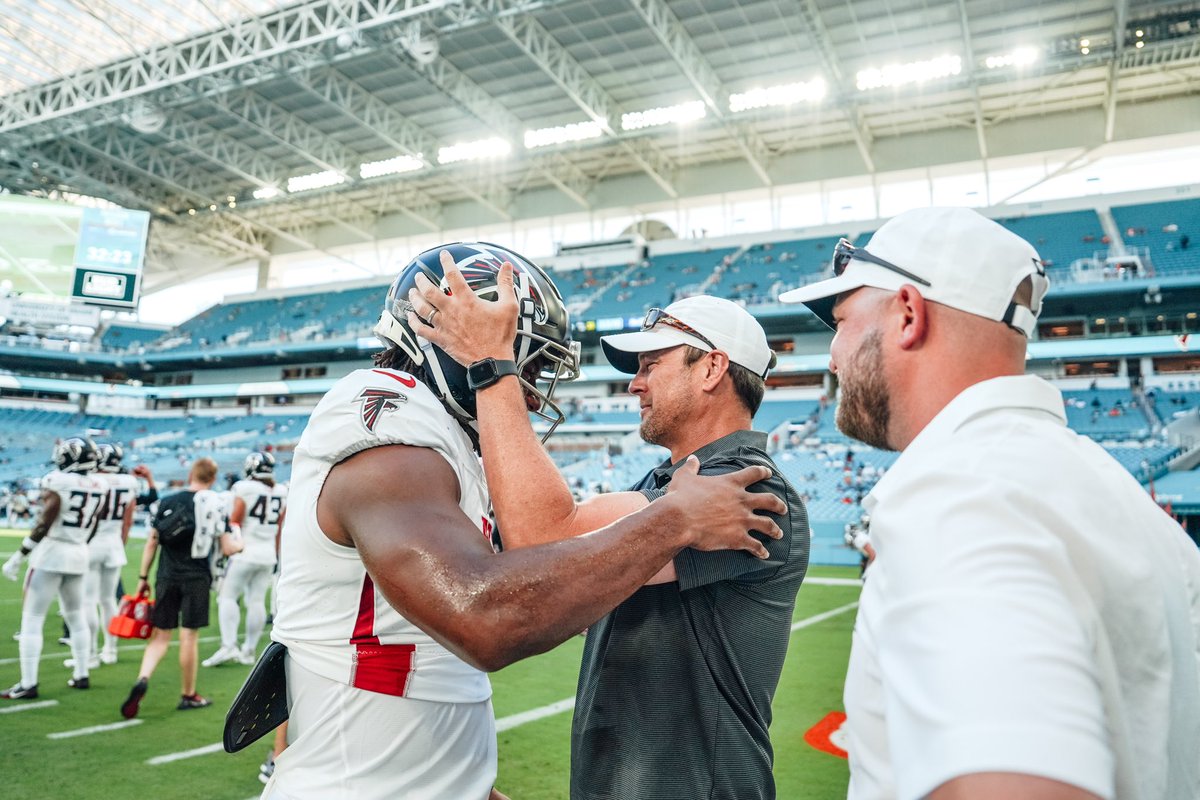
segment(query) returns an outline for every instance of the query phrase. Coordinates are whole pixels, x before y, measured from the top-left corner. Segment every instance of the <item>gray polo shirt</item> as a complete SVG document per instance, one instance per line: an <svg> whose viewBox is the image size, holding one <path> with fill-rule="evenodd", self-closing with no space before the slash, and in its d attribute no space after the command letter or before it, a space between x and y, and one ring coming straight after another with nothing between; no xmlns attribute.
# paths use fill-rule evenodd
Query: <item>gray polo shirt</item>
<svg viewBox="0 0 1200 800"><path fill-rule="evenodd" d="M772 492L787 501L789 513L775 519L785 533L779 541L763 538L771 557L764 561L742 551L701 552L685 548L674 559L678 582L643 587L589 629L584 650L572 730L571 757L571 800L765 800L775 797L770 738L771 704L788 647L794 602L808 565L810 530L802 501L765 452L766 434L740 430L696 450L703 474L725 474L755 463L772 468L773 476L753 489ZM664 462L634 487L652 500L663 495L678 464Z"/></svg>

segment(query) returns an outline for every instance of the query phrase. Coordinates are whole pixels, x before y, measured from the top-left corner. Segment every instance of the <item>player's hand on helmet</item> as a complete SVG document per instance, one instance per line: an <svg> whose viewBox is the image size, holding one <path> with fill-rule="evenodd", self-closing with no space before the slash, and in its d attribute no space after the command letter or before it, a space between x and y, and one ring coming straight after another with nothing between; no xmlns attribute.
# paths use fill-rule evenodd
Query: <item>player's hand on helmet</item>
<svg viewBox="0 0 1200 800"><path fill-rule="evenodd" d="M15 581L19 580L21 567L26 559L26 555L18 550L11 555L0 569L5 577L10 580Z"/></svg>
<svg viewBox="0 0 1200 800"><path fill-rule="evenodd" d="M416 288L410 290L408 298L413 307L406 318L409 326L420 335L445 351L460 364L467 365L488 357L504 360L513 359L519 305L513 286L513 265L505 261L497 276L497 301L482 300L471 289L448 251L442 250L440 258L449 294L444 292L422 273L415 277Z"/></svg>
<svg viewBox="0 0 1200 800"><path fill-rule="evenodd" d="M767 548L750 533L754 531L773 539L782 538L783 531L766 513L781 515L788 511L785 502L770 492L750 492L747 487L771 477L771 470L762 466L753 466L722 475L698 475L699 461L692 455L672 476L668 494L678 499L686 519L686 529L694 536L689 546L706 551L732 549L745 550L761 558L769 557Z"/></svg>

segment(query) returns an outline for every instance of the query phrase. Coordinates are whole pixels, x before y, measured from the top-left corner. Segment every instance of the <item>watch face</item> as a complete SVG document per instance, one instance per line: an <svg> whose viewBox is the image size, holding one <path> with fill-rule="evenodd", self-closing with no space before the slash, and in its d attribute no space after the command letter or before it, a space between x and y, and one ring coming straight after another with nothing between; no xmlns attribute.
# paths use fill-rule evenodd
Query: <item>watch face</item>
<svg viewBox="0 0 1200 800"><path fill-rule="evenodd" d="M468 385L473 390L485 387L496 381L498 377L494 359L489 358L473 364L468 367Z"/></svg>
<svg viewBox="0 0 1200 800"><path fill-rule="evenodd" d="M482 382L495 375L495 362L489 359L471 365L468 371L470 379L474 383Z"/></svg>

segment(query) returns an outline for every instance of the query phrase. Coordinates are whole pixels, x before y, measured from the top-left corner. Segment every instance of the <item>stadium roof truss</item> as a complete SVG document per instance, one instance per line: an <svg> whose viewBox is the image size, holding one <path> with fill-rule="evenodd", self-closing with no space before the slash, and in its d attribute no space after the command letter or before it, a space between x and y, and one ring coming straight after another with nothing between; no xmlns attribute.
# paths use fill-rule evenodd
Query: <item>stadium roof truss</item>
<svg viewBox="0 0 1200 800"><path fill-rule="evenodd" d="M1200 126L1200 4L1089 0L539 0L239 0L218 4L171 0L13 0L0 21L0 186L13 193L81 193L153 212L150 285L277 253L478 224L960 161L1193 130Z"/></svg>

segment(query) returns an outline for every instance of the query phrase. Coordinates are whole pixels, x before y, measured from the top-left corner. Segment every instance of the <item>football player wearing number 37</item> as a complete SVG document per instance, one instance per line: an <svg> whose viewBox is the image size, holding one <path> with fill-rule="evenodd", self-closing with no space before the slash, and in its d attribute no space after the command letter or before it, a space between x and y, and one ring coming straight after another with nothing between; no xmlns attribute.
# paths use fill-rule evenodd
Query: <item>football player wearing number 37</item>
<svg viewBox="0 0 1200 800"><path fill-rule="evenodd" d="M6 578L17 581L22 563L28 558L31 566L23 605L19 646L20 682L0 694L3 699L32 699L38 697L39 664L43 646L43 628L48 609L56 596L60 598L64 620L75 634L71 638L73 675L66 685L78 689L87 689L89 685L88 665L90 649L89 637L85 634L89 629L84 609L84 585L89 566L88 539L94 530L98 515L109 487L92 474L97 468L97 449L89 439L69 438L55 445L52 458L56 468L42 479L41 514L31 533L1 569Z"/></svg>

